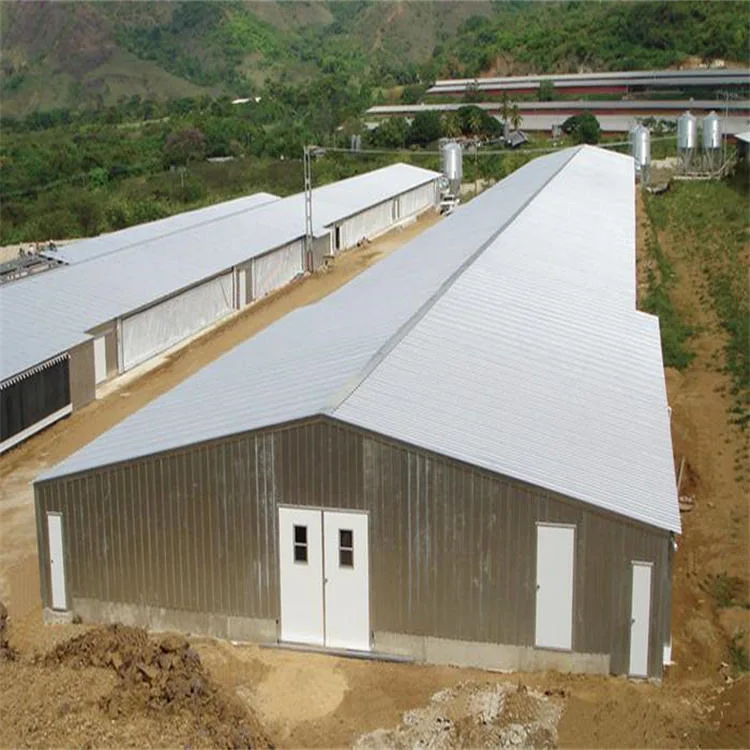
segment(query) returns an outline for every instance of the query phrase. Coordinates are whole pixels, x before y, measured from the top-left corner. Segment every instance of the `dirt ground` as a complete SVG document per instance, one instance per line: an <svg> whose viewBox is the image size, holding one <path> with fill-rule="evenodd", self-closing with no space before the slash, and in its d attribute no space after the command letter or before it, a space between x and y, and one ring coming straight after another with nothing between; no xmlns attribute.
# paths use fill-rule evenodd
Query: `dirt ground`
<svg viewBox="0 0 750 750"><path fill-rule="evenodd" d="M681 258L667 236L659 236L679 275L675 304L699 326L696 361L684 372L666 371L676 454L686 465L681 492L695 498L691 511L684 513L674 578L673 661L661 685L618 678L557 674L500 674L477 670L351 659L191 637L188 649L200 658L201 676L218 702L215 714L227 710L227 726L245 722L251 729L248 737L258 745L267 739L277 747L473 746L650 747L750 747L750 678L733 673L727 653L733 633L750 628L747 607L717 608L714 593L716 579L738 581L737 600L748 602L748 502L732 468L738 435L728 428L724 375L716 371L712 359L722 341L715 319L696 303L700 272ZM41 469L57 462L209 362L291 310L326 295L435 220L430 217L403 231L339 258L333 271L306 279L236 317L167 359L162 365L25 443L0 461L0 597L8 606L10 643L18 652L17 659L0 663L0 746L222 745L227 736L211 734L192 703L175 711L131 710L110 713L111 696L124 687L121 673L102 658L81 662L80 655L93 650L66 643L92 630L82 625L41 626L31 481ZM639 282L645 268L643 210L639 202ZM135 687L141 701L146 690L141 680ZM150 678L162 686L163 675Z"/></svg>

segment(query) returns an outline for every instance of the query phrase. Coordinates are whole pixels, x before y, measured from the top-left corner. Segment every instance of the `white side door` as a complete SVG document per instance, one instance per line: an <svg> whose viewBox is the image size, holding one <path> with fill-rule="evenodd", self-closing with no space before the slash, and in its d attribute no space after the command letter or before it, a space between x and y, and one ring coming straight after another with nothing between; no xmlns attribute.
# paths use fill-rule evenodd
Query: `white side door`
<svg viewBox="0 0 750 750"><path fill-rule="evenodd" d="M647 563L632 562L632 587L631 610L629 675L639 677L648 677L649 638L650 632L651 586L652 565Z"/></svg>
<svg viewBox="0 0 750 750"><path fill-rule="evenodd" d="M364 513L339 511L324 511L325 568L325 644L327 647L370 651L368 515Z"/></svg>
<svg viewBox="0 0 750 750"><path fill-rule="evenodd" d="M101 336L94 339L94 352L95 374L95 384L98 384L107 379L106 347L105 336Z"/></svg>
<svg viewBox="0 0 750 750"><path fill-rule="evenodd" d="M52 606L53 610L67 610L67 604L64 563L62 517L59 513L47 513L49 548L50 573Z"/></svg>
<svg viewBox="0 0 750 750"><path fill-rule="evenodd" d="M324 646L323 589L323 549L322 514L320 510L293 508L279 508L280 607L281 628L280 637L284 641Z"/></svg>
<svg viewBox="0 0 750 750"><path fill-rule="evenodd" d="M565 650L572 650L573 597L574 581L575 528L571 526L548 524L537 524L537 573L535 643L537 647Z"/></svg>

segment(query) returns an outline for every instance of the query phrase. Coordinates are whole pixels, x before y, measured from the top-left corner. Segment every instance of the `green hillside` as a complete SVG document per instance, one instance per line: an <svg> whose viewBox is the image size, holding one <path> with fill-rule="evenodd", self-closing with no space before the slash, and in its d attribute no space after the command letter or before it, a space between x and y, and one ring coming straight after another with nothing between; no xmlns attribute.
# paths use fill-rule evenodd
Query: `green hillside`
<svg viewBox="0 0 750 750"><path fill-rule="evenodd" d="M498 121L470 108L446 119L424 113L410 125L395 117L370 134L363 125L362 115L371 104L402 95L417 99L432 79L442 76L671 66L692 58L717 58L749 64L750 3L646 2L631 3L403 2L0 2L1 42L0 243L91 235L260 189L283 193L301 190L300 156L304 145L344 146L352 133L362 134L364 147L410 149L410 157L427 166L432 157L421 150L442 134L497 136ZM329 156L316 166L316 180L336 179L376 164L361 157ZM521 164L524 154L488 157L479 169L481 177L499 178ZM236 96L253 97L245 104L233 105ZM209 157L231 158L235 161L207 163Z"/></svg>
<svg viewBox="0 0 750 750"><path fill-rule="evenodd" d="M323 74L339 75L356 84L365 81L380 88L443 76L536 72L571 72L579 70L675 66L688 57L717 58L747 63L750 52L750 3L660 2L619 3L567 2L351 2L0 2L3 54L0 69L0 88L4 114L17 116L39 109L109 106L132 94L157 100L208 94L241 95L259 91L268 83L300 84Z"/></svg>

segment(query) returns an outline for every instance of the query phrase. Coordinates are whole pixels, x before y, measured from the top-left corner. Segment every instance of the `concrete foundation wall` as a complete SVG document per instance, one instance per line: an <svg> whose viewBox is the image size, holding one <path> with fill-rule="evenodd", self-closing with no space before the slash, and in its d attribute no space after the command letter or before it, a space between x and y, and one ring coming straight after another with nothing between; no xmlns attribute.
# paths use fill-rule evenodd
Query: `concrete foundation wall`
<svg viewBox="0 0 750 750"><path fill-rule="evenodd" d="M464 667L477 667L486 669L524 671L555 670L562 672L597 674L610 674L610 657L606 654L590 654L536 649L532 647L441 638L375 631L374 636L374 649L380 652L411 657L416 661Z"/></svg>
<svg viewBox="0 0 750 750"><path fill-rule="evenodd" d="M109 602L75 597L70 615L44 609L44 622L60 622L62 617L66 621L76 614L83 622L94 623L115 623L137 627L143 627L153 631L176 631L186 633L207 635L233 641L256 642L264 643L276 642L278 630L276 620L234 616L222 614L196 612L143 605Z"/></svg>

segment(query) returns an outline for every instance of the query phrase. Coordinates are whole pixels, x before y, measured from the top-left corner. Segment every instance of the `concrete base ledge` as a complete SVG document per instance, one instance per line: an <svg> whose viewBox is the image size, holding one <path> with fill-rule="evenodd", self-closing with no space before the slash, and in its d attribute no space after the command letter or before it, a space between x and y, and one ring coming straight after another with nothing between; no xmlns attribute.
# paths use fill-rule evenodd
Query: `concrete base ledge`
<svg viewBox="0 0 750 750"><path fill-rule="evenodd" d="M532 671L553 670L576 673L610 674L610 655L545 650L524 646L467 641L380 631L374 631L373 652L344 652L333 649L313 649L293 644L279 644L279 647L364 658L409 661L507 671ZM271 646L278 643L278 628L275 620L196 612L140 605L76 598L70 611L60 612L44 609L44 622L71 622L76 614L83 622L98 623L116 623L147 628L152 631L173 631L211 636L237 642L253 642Z"/></svg>
<svg viewBox="0 0 750 750"><path fill-rule="evenodd" d="M74 613L70 610L60 611L45 607L42 612L43 618L43 622L46 624L72 624L74 617Z"/></svg>
<svg viewBox="0 0 750 750"><path fill-rule="evenodd" d="M562 672L600 674L610 674L610 656L606 654L593 654L545 650L524 646L467 641L375 631L374 642L379 651L412 657L415 661L456 666L509 671L533 671L556 670Z"/></svg>
<svg viewBox="0 0 750 750"><path fill-rule="evenodd" d="M408 656L400 655L378 651L361 651L337 648L332 648L303 644L281 642L276 643L264 643L260 644L262 648L276 649L309 653L315 653L330 656L336 656L355 659L396 663L411 663L415 660Z"/></svg>
<svg viewBox="0 0 750 750"><path fill-rule="evenodd" d="M82 622L113 623L146 628L152 631L174 631L211 636L231 641L246 642L260 642L277 641L277 625L275 620L243 617L221 614L212 614L124 603L106 602L90 599L73 599L73 612L82 618Z"/></svg>

